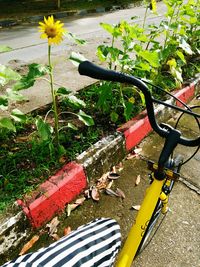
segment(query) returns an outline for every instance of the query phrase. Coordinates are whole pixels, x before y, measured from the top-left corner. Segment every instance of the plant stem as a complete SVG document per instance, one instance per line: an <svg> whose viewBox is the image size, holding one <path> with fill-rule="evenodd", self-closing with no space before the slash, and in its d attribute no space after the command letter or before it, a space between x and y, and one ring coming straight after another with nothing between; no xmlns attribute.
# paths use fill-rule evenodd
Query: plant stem
<svg viewBox="0 0 200 267"><path fill-rule="evenodd" d="M146 21L148 8L148 4L146 7L143 23L142 28L144 29Z"/></svg>
<svg viewBox="0 0 200 267"><path fill-rule="evenodd" d="M175 12L177 7L177 5L176 3L173 9L173 13L171 15L170 20L168 20L168 30L166 31L166 35L163 48L164 50L166 47L167 42L170 36L170 30L171 32L170 27L173 21L173 17L175 16Z"/></svg>
<svg viewBox="0 0 200 267"><path fill-rule="evenodd" d="M55 120L54 124L55 138L55 142L58 149L59 146L59 139L58 122L58 114L57 105L57 101L54 89L53 82L53 73L52 69L53 70L51 62L51 45L49 45L48 48L48 62L50 70L49 77L50 75L50 85L52 97L53 104L54 120Z"/></svg>
<svg viewBox="0 0 200 267"><path fill-rule="evenodd" d="M114 42L115 38L116 37L112 36L112 42L111 46L113 49L114 46ZM109 69L112 69L112 56L110 59L109 65Z"/></svg>

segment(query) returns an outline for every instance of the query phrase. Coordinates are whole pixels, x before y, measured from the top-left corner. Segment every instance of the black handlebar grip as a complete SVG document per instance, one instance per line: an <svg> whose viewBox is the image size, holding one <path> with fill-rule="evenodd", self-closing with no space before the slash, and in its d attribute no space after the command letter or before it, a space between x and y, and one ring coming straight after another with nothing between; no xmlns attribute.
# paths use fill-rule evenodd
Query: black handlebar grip
<svg viewBox="0 0 200 267"><path fill-rule="evenodd" d="M94 64L88 61L84 61L79 64L78 70L81 75L89 76L89 77L100 80L104 80L118 82L122 82L120 83L126 82L125 75L123 75L117 72L110 70L105 69Z"/></svg>

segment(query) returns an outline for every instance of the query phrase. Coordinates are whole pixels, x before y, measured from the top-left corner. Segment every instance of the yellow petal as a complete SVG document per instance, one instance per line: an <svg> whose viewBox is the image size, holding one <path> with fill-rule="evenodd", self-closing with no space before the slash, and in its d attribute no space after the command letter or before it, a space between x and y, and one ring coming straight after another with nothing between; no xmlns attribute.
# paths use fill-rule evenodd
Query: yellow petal
<svg viewBox="0 0 200 267"><path fill-rule="evenodd" d="M48 38L46 34L44 33L42 34L41 34L40 38L44 39Z"/></svg>

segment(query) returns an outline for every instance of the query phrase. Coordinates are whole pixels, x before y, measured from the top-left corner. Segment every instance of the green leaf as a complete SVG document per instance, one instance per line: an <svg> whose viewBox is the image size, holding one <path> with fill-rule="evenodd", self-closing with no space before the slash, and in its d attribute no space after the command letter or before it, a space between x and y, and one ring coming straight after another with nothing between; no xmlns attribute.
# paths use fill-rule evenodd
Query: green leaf
<svg viewBox="0 0 200 267"><path fill-rule="evenodd" d="M74 130L78 130L78 128L74 125L72 123L68 123L67 126L69 128L70 128Z"/></svg>
<svg viewBox="0 0 200 267"><path fill-rule="evenodd" d="M146 62L141 62L136 66L140 68L137 68L144 71L146 71L150 72L151 69L149 64Z"/></svg>
<svg viewBox="0 0 200 267"><path fill-rule="evenodd" d="M77 36L71 33L68 33L68 34L77 44L81 45L85 45L86 43L87 42L83 39L81 39L77 38Z"/></svg>
<svg viewBox="0 0 200 267"><path fill-rule="evenodd" d="M58 148L57 149L57 150L59 157L64 156L62 155L66 154L66 149L64 148L65 147L59 144Z"/></svg>
<svg viewBox="0 0 200 267"><path fill-rule="evenodd" d="M127 101L125 101L124 104L124 115L127 121L130 119L132 112L133 108L133 104L131 102Z"/></svg>
<svg viewBox="0 0 200 267"><path fill-rule="evenodd" d="M14 71L10 68L0 64L0 85L4 86L6 84L10 81L16 81L20 79L21 77L18 73Z"/></svg>
<svg viewBox="0 0 200 267"><path fill-rule="evenodd" d="M170 58L172 59L168 60L166 64L169 65L170 68L174 67L175 69L177 65L176 59L174 58Z"/></svg>
<svg viewBox="0 0 200 267"><path fill-rule="evenodd" d="M81 107L85 107L86 105L84 101L78 98L74 95L70 95L66 98L68 98L68 100L70 103L71 104L76 107L80 108Z"/></svg>
<svg viewBox="0 0 200 267"><path fill-rule="evenodd" d="M142 46L138 44L135 44L134 47L135 52L138 53L142 51Z"/></svg>
<svg viewBox="0 0 200 267"><path fill-rule="evenodd" d="M90 126L94 125L94 121L92 117L91 116L86 114L86 113L81 110L80 110L78 114L77 115L80 121L82 121L85 125Z"/></svg>
<svg viewBox="0 0 200 267"><path fill-rule="evenodd" d="M4 52L8 52L12 50L12 48L8 46L4 45L0 45L0 53Z"/></svg>
<svg viewBox="0 0 200 267"><path fill-rule="evenodd" d="M102 62L106 61L107 57L109 53L108 48L108 46L103 45L99 45L101 46L98 46L97 51L97 55L101 62L102 60Z"/></svg>
<svg viewBox="0 0 200 267"><path fill-rule="evenodd" d="M65 96L71 93L71 90L64 87L61 87L57 89L56 94L57 95L61 95Z"/></svg>
<svg viewBox="0 0 200 267"><path fill-rule="evenodd" d="M5 96L0 96L0 109L2 110L6 110L8 107L8 98Z"/></svg>
<svg viewBox="0 0 200 267"><path fill-rule="evenodd" d="M145 99L144 94L140 91L136 91L139 93L141 101L143 106L145 106Z"/></svg>
<svg viewBox="0 0 200 267"><path fill-rule="evenodd" d="M114 29L116 28L112 25L105 23L100 23L100 26L105 30L112 35L116 34Z"/></svg>
<svg viewBox="0 0 200 267"><path fill-rule="evenodd" d="M8 128L6 129L16 132L16 129L11 119L9 118L4 118L0 119L0 127L4 128Z"/></svg>
<svg viewBox="0 0 200 267"><path fill-rule="evenodd" d="M189 44L182 38L181 39L179 45L179 47L183 49L187 54L192 55L193 53L193 52Z"/></svg>
<svg viewBox="0 0 200 267"><path fill-rule="evenodd" d="M177 50L176 53L179 58L185 63L186 63L185 57L183 53L181 51Z"/></svg>
<svg viewBox="0 0 200 267"><path fill-rule="evenodd" d="M97 108L103 109L105 111L110 109L110 105L107 100L108 100L112 98L112 87L110 83L108 82L106 82L102 84L98 90L99 90L99 98L97 104Z"/></svg>
<svg viewBox="0 0 200 267"><path fill-rule="evenodd" d="M131 17L131 20L135 20L139 18L138 16L135 16Z"/></svg>
<svg viewBox="0 0 200 267"><path fill-rule="evenodd" d="M43 76L48 73L49 73L49 68L46 66L39 64L35 63L33 63L29 65L29 70L28 74L23 76L20 80L20 81L16 83L13 87L14 90L19 90L26 89L34 85L36 78L42 77Z"/></svg>
<svg viewBox="0 0 200 267"><path fill-rule="evenodd" d="M116 112L112 111L110 115L111 120L112 122L116 122L118 120L119 116Z"/></svg>
<svg viewBox="0 0 200 267"><path fill-rule="evenodd" d="M43 121L41 117L38 117L36 120L36 125L38 132L38 133L42 140L49 140L51 137L52 132L53 134L53 128L47 123Z"/></svg>
<svg viewBox="0 0 200 267"><path fill-rule="evenodd" d="M20 122L25 122L26 120L26 115L21 112L20 110L16 109L14 109L13 111L12 109L11 116L15 121Z"/></svg>
<svg viewBox="0 0 200 267"><path fill-rule="evenodd" d="M182 74L181 70L177 69L173 69L172 72L174 76L178 81L183 82Z"/></svg>
<svg viewBox="0 0 200 267"><path fill-rule="evenodd" d="M28 76L29 79L33 79L41 77L48 73L49 73L49 69L48 66L46 66L41 64L33 63L29 65L29 69Z"/></svg>
<svg viewBox="0 0 200 267"><path fill-rule="evenodd" d="M15 91L26 89L32 87L34 85L35 81L34 79L30 79L26 76L22 77L20 81L15 84L12 88L14 89L12 90L17 90Z"/></svg>
<svg viewBox="0 0 200 267"><path fill-rule="evenodd" d="M150 63L151 66L157 68L160 66L159 61L159 56L158 52L154 51L141 51L137 53L139 54L138 55Z"/></svg>
<svg viewBox="0 0 200 267"><path fill-rule="evenodd" d="M16 101L20 101L18 102L26 100L27 98L23 96L24 95L18 93L18 92L11 90L13 89L7 88L6 91L7 96L9 100Z"/></svg>
<svg viewBox="0 0 200 267"><path fill-rule="evenodd" d="M72 52L69 58L70 61L76 66L77 66L82 62L87 60L84 56L79 53L73 52Z"/></svg>

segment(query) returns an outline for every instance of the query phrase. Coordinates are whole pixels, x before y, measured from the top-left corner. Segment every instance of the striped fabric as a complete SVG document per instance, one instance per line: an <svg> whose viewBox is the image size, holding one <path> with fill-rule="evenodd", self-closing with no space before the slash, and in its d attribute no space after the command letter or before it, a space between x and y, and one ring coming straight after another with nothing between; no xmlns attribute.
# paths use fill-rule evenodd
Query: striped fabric
<svg viewBox="0 0 200 267"><path fill-rule="evenodd" d="M76 230L72 232L67 236L60 239L46 248L43 248L36 252L27 254L20 257L1 266L4 267L47 267L52 267L50 266L59 267L63 266L68 267L109 267L113 266L115 259L121 244L121 237L120 228L118 224L115 220L111 219L104 218L100 218L80 227Z"/></svg>

